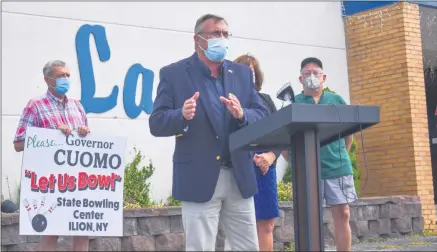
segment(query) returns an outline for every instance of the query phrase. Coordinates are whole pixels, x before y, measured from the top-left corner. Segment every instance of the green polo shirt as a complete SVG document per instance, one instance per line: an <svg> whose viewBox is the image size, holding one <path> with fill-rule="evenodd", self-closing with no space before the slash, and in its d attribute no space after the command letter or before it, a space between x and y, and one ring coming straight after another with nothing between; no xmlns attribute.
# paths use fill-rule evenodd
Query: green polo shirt
<svg viewBox="0 0 437 252"><path fill-rule="evenodd" d="M330 179L353 174L352 169L352 165L349 157L344 138L343 138L324 146L320 150L320 155L321 165L322 179ZM347 104L341 96L337 94L325 91L324 91L320 99L318 104ZM295 99L295 103L315 104L313 97L305 95L303 93L296 95Z"/></svg>

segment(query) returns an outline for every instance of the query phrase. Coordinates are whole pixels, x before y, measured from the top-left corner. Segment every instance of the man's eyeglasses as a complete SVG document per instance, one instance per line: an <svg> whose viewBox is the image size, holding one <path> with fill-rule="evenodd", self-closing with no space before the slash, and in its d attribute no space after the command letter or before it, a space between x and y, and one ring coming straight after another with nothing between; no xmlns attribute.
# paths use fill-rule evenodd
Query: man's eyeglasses
<svg viewBox="0 0 437 252"><path fill-rule="evenodd" d="M199 34L205 34L209 36L209 37L213 37L216 38L224 36L222 37L227 38L228 38L232 36L232 34L227 31L213 31L211 32L199 32Z"/></svg>
<svg viewBox="0 0 437 252"><path fill-rule="evenodd" d="M316 70L312 71L304 71L300 74L304 77L307 77L311 75L312 74L318 77L322 76L323 74L323 72L321 71Z"/></svg>

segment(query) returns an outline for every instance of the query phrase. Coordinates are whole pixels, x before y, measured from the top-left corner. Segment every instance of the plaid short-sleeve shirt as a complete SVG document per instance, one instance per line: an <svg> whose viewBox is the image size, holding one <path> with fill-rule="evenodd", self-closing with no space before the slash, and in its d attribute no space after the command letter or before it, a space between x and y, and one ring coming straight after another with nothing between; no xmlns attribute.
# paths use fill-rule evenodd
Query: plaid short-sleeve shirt
<svg viewBox="0 0 437 252"><path fill-rule="evenodd" d="M65 101L53 95L49 90L46 94L39 98L31 99L28 103L21 116L13 143L25 140L26 130L28 126L34 127L56 129L61 125L65 125L73 130L77 130L81 126L88 126L88 122L86 114L83 107L78 100L65 97Z"/></svg>

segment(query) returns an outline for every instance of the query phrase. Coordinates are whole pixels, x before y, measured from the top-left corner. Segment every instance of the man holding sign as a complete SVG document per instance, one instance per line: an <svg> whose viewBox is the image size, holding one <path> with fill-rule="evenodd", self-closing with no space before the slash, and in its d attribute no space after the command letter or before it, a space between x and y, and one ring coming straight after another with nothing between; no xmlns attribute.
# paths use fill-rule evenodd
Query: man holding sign
<svg viewBox="0 0 437 252"><path fill-rule="evenodd" d="M46 94L41 97L30 100L24 110L19 122L18 128L14 140L14 147L17 152L23 151L27 127L33 127L55 129L61 130L64 134L68 135L77 130L79 136L85 136L90 132L88 128L88 122L85 111L79 101L67 97L66 95L70 86L70 72L65 62L58 60L47 62L43 69L44 79L47 84L48 89ZM43 236L40 243L39 251L55 251L57 246L57 236ZM88 237L79 237L75 236L73 239L73 251L88 251Z"/></svg>
<svg viewBox="0 0 437 252"><path fill-rule="evenodd" d="M194 30L194 39L196 51L191 57L162 68L160 72L160 80L154 105L154 109L149 119L149 124L152 135L160 137L176 136L176 144L173 160L173 187L172 194L175 199L182 201L182 218L185 231L187 251L214 251L219 220L233 251L259 251L253 197L257 191L257 181L251 153L243 151L229 153L229 134L266 116L268 112L253 85L253 74L248 66L225 60L229 35L227 23L222 17L208 14L198 19Z"/></svg>

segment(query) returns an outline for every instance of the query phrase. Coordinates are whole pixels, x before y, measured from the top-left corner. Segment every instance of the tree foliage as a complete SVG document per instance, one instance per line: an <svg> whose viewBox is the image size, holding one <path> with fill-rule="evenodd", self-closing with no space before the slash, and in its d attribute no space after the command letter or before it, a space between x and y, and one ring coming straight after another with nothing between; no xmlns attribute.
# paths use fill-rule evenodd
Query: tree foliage
<svg viewBox="0 0 437 252"><path fill-rule="evenodd" d="M143 207L149 206L153 203L150 198L150 182L147 182L153 174L154 168L151 159L147 166L144 166L141 164L144 158L141 152L134 148L134 158L132 162L128 164L125 170L124 183L124 206L128 208Z"/></svg>

